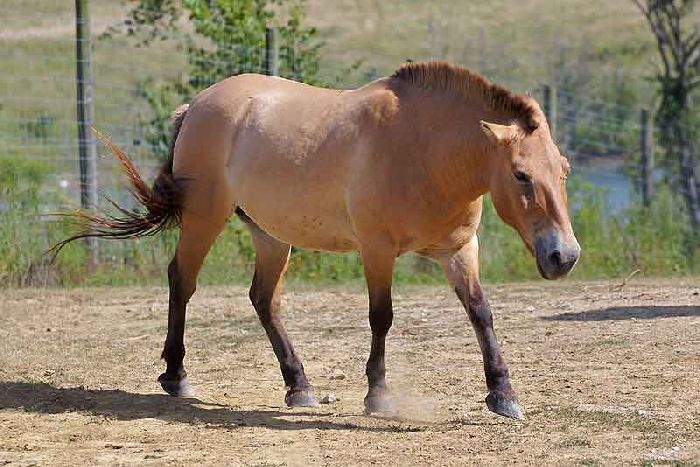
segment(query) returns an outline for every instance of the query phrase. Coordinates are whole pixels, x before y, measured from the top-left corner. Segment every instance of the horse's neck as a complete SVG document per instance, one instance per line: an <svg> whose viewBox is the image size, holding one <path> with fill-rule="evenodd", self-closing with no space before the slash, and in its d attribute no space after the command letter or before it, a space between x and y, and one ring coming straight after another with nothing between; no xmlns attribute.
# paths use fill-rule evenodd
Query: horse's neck
<svg viewBox="0 0 700 467"><path fill-rule="evenodd" d="M431 98L430 93L421 90L399 105L403 111L415 116L424 115L423 119L414 117L410 118L411 124L417 127L410 131L421 131L418 127L429 128L429 134L421 140L423 147L415 151L415 157L421 158L424 165L429 168L434 180L455 196L464 196L466 201L471 201L488 192L494 155L488 149L488 142L479 123L480 119L488 119L491 115L472 103L467 103L460 99L450 99L438 94Z"/></svg>

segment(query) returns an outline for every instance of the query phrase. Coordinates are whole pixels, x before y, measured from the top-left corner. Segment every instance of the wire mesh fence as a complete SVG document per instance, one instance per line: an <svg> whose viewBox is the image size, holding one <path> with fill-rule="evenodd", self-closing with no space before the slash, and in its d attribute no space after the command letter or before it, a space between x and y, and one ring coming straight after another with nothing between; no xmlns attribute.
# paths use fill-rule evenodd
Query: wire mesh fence
<svg viewBox="0 0 700 467"><path fill-rule="evenodd" d="M211 84L205 77L197 75L196 69L217 69L221 75L245 72L274 74L272 67L286 67L294 78L294 48L227 46L224 40L209 54L192 55L185 41L175 38L141 46L124 34L93 34L90 38L92 61L92 93L95 127L107 135L134 160L146 179L151 179L160 162L164 147L153 134L153 122L171 109L158 109L160 83L185 83L193 89L201 89ZM76 102L76 38L70 34L30 40L0 36L0 132L0 160L16 160L41 164L46 170L46 178L41 187L41 212L80 206L81 179ZM598 155L630 157L638 153L641 129L638 115L641 109L592 100L570 92L560 91L556 102L557 138L569 156L578 159ZM100 193L119 203L130 204L119 169L107 149L100 147L97 152L97 176L93 182ZM118 242L101 246L102 257L119 258L130 246ZM516 89L530 89L539 102L544 100L540 84L525 82L516 84ZM24 200L0 197L0 210L9 211ZM44 217L32 217L24 222L46 223ZM345 86L363 84L346 76Z"/></svg>

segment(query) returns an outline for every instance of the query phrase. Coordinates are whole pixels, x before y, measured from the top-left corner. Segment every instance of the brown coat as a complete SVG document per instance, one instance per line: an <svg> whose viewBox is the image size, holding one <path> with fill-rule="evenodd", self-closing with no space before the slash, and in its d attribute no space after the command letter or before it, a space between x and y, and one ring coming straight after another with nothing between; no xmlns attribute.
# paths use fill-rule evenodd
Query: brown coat
<svg viewBox="0 0 700 467"><path fill-rule="evenodd" d="M548 279L564 276L575 264L580 250L569 221L566 205L565 181L569 168L552 140L545 117L534 99L515 95L469 71L443 63L409 63L392 74L353 91L322 89L275 77L242 75L226 79L201 92L188 107L181 107L174 116L174 151L150 190L125 155L110 143L132 181L137 198L147 209L145 215L124 211L125 218L109 219L85 214L92 227L65 241L86 236L125 237L157 233L173 219L179 220L181 233L176 254L169 268L170 292L169 327L163 354L168 366L159 379L164 389L175 396L190 393L183 366L185 309L204 257L234 211L248 223L256 248L256 270L249 296L269 337L289 390L285 399L288 405L314 405L313 392L279 316L281 285L292 245L318 250L360 252L368 285L372 342L367 368L369 388L365 403L367 412L392 410L384 366L385 337L392 323L391 282L395 257L410 250L438 261L467 311L480 342L489 392L486 402L495 413L522 418L494 332L491 314L478 280L478 241L476 236L484 193L490 192L500 217L519 232L526 246L535 256L540 273Z"/></svg>

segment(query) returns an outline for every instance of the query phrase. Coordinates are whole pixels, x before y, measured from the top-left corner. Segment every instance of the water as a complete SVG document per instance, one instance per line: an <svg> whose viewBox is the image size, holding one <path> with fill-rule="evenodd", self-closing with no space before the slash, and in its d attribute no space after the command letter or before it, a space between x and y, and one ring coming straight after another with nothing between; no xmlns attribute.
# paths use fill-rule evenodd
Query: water
<svg viewBox="0 0 700 467"><path fill-rule="evenodd" d="M608 205L611 213L617 213L629 206L636 193L632 182L628 176L621 172L619 167L604 165L597 165L593 166L579 166L575 168L576 174L580 176L595 187L604 189L607 197Z"/></svg>

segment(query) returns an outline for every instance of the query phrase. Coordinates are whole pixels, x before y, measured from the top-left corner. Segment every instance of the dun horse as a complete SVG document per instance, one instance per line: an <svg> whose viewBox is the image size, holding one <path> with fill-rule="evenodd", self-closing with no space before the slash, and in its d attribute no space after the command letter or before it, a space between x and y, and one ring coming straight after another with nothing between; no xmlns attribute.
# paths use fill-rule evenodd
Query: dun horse
<svg viewBox="0 0 700 467"><path fill-rule="evenodd" d="M280 78L249 74L232 77L212 85L174 113L170 158L149 189L122 151L106 140L129 176L135 196L146 212L123 210L118 218L81 214L90 227L56 246L87 236L126 238L155 234L174 222L181 228L176 253L168 268L169 290L168 330L162 355L168 366L158 380L166 392L177 397L192 393L183 364L185 353L183 340L186 306L195 289L197 275L209 249L234 212L248 225L256 248L255 271L249 296L276 354L287 389L285 401L288 406L315 406L316 398L280 316L280 294L291 246L328 251L360 251L368 288L371 347L366 367L368 390L364 403L367 414L394 411L385 376L385 339L392 324L392 272L397 256L410 251L439 262L467 312L481 348L488 392L486 402L490 411L517 419L523 416L493 329L492 315L479 283L477 230L482 210L482 195L490 193L500 218L518 231L544 279L556 279L569 273L581 252L568 218L565 185L569 165L554 144L543 112L533 99L514 94L469 71L440 62L405 64L392 75L355 90L321 89Z"/></svg>

